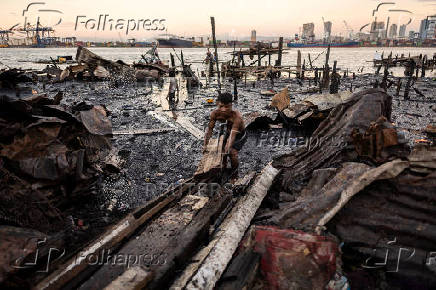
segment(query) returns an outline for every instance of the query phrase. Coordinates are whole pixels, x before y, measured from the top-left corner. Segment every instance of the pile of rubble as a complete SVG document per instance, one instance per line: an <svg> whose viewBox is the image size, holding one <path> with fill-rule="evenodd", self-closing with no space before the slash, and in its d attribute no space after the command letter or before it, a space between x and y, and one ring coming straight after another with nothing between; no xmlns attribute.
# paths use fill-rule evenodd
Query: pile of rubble
<svg viewBox="0 0 436 290"><path fill-rule="evenodd" d="M377 269L387 272L386 281L393 286L408 280L409 286L428 287L435 284L434 273L436 266L429 255L435 242L434 197L436 186L436 149L427 144L415 146L412 150L390 121L392 98L381 89L370 89L352 95L348 101L334 108L313 134L311 146L280 157L273 162L273 166L280 170L271 187L262 207L257 213L254 220L255 224L271 225L290 230L302 230L307 234L316 236L323 233L336 235L338 243L343 242L344 266L338 268L337 280L344 275L348 276L352 287L356 288L365 275L374 276L367 283L379 283L379 276L364 271L368 268ZM294 264L297 276L289 277L278 284L284 290L289 283L306 288L308 282L300 279L304 272L297 270L305 266ZM261 277L268 280L269 275L278 271L264 266L261 261ZM262 254L274 257L279 254L279 249L271 245ZM291 258L306 247L292 248L287 254ZM306 253L307 259L316 254L309 248ZM277 238L271 234L269 238L272 242ZM318 284L313 280L310 289ZM255 242L254 249L261 245ZM330 271L330 279L335 279ZM321 260L315 259L319 265Z"/></svg>
<svg viewBox="0 0 436 290"><path fill-rule="evenodd" d="M390 121L392 97L381 89L368 89L351 95L344 100L338 97L337 105L324 108L318 104L327 101L321 97L313 102L305 102L307 110L316 114L321 111L327 115L312 134L309 145L294 152L278 157L259 174L249 182L250 186L244 192L217 236L201 253L207 249L209 254L199 262L188 266L181 276L191 275L186 284L201 289L213 287L220 289L262 289L266 287L278 289L362 289L385 287L432 289L436 284L434 254L436 223L433 217L436 211L434 193L436 189L436 150L431 141L411 147ZM287 110L289 120L298 123L298 116L305 115L304 110L292 116L288 113L303 105L290 106L285 91L272 102L280 112ZM434 124L426 128L430 140ZM282 98L283 107L277 99Z"/></svg>
<svg viewBox="0 0 436 290"><path fill-rule="evenodd" d="M20 98L0 94L0 222L3 231L0 237L0 245L5 246L1 253L8 253L0 258L0 282L5 278L6 273L16 270L10 266L23 254L23 249L29 248L27 254L32 253L37 247L38 237L58 236L57 241L61 240L62 232L77 224L66 214L66 210L77 205L83 207L83 200L97 193L103 173L119 171L120 160L111 145L112 124L108 118L108 111L102 106L94 106L83 102L70 106L60 104L62 93L58 93L53 98L46 95L33 94Z"/></svg>

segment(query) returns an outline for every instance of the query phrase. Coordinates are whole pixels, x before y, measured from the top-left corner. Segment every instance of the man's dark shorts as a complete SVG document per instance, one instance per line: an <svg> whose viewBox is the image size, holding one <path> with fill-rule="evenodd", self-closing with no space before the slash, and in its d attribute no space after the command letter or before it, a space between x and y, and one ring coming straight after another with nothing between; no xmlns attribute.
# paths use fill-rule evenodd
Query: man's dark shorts
<svg viewBox="0 0 436 290"><path fill-rule="evenodd" d="M242 132L238 132L237 134L233 145L232 148L238 151L240 151L244 145L247 139L247 134L245 130ZM229 135L229 133L227 133L225 139L225 143L226 145Z"/></svg>

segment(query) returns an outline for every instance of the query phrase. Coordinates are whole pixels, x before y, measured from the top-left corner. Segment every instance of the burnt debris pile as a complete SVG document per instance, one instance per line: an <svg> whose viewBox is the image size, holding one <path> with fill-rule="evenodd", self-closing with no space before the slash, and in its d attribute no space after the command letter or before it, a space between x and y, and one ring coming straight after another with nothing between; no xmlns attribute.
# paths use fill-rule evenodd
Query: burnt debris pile
<svg viewBox="0 0 436 290"><path fill-rule="evenodd" d="M363 277L375 286L383 281L395 286L406 282L412 285L426 287L434 284L434 266L428 258L434 241L435 222L432 216L436 213L434 191L436 187L436 149L426 144L420 144L411 149L390 121L392 98L381 89L370 89L352 95L347 102L334 108L313 134L313 145L275 159L272 165L281 170L271 187L262 207L258 212L254 220L256 224L277 226L283 229L302 230L311 235L332 234L343 244L343 267L337 269L337 280L344 274L350 279L353 286ZM260 264L266 275L262 279L268 278L271 251L278 254L280 250L271 246L264 249ZM284 274L282 283L296 283L301 286L309 282ZM401 257L401 249L407 249L408 254ZM252 251L256 252L260 245L256 243ZM271 234L272 242L276 239L276 234ZM288 284L280 284L281 289ZM374 270L364 272L365 268ZM310 287L316 286L315 280Z"/></svg>
<svg viewBox="0 0 436 290"><path fill-rule="evenodd" d="M80 199L95 192L96 181L101 173L110 167L112 157L110 140L107 136L112 133L112 126L104 106L95 106L84 103L80 103L73 106L59 105L63 94L59 93L52 98L45 95L33 95L21 99L1 96L0 123L1 132L0 147L2 187L0 197L0 220L5 224L31 228L46 232L53 232L63 228L65 221L62 211L72 201ZM115 165L109 169L116 170Z"/></svg>

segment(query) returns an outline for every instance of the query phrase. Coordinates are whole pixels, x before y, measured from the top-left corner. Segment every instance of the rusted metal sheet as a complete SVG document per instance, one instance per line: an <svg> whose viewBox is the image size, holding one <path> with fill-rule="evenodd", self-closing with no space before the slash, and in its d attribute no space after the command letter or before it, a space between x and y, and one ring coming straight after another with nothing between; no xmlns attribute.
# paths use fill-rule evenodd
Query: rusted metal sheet
<svg viewBox="0 0 436 290"><path fill-rule="evenodd" d="M370 123L377 120L381 116L385 116L389 121L390 115L390 96L383 91L378 89L369 89L353 94L349 102L340 105L331 111L329 117L323 121L312 135L308 148L303 148L293 153L281 156L274 161L273 165L278 168L285 168L282 175L282 184L285 191L293 192L293 188L302 188L298 185L303 180L308 180L312 172L317 169L329 167L329 164L338 163L345 159L344 157L351 153L353 149L348 149L348 144L351 144L351 132L355 129L366 130Z"/></svg>
<svg viewBox="0 0 436 290"><path fill-rule="evenodd" d="M108 156L111 146L109 138L99 134L106 134L111 132L111 125L104 108L82 103L73 107L57 105L63 95L58 93L52 99L46 95L35 95L20 100L9 97L1 97L0 116L0 124L1 132L0 141L1 173L0 202L0 218L24 227L30 227L45 232L60 230L65 227L64 215L55 205L68 203L69 199L90 194L96 177L108 166L105 162L110 160Z"/></svg>
<svg viewBox="0 0 436 290"><path fill-rule="evenodd" d="M289 94L288 89L286 86L284 89L273 97L271 102L271 106L277 108L277 110L282 111L289 106L290 102L290 98Z"/></svg>
<svg viewBox="0 0 436 290"><path fill-rule="evenodd" d="M90 110L80 111L80 117L84 125L91 134L100 135L107 135L112 134L112 125L111 121L107 117L106 109L101 106L95 106Z"/></svg>

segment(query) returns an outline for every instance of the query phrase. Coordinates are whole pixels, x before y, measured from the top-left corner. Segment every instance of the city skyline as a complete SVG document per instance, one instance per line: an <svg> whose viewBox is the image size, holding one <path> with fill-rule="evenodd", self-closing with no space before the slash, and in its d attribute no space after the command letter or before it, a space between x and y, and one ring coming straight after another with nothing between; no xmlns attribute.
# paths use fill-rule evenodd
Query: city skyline
<svg viewBox="0 0 436 290"><path fill-rule="evenodd" d="M198 0L194 0L182 2L164 1L157 3L145 3L141 1L132 1L120 3L115 1L105 1L104 4L79 0L74 1L54 0L38 1L39 5L33 5L27 11L23 12L32 1L22 1L2 0L2 9L0 15L2 29L7 29L17 24L23 26L25 16L29 18L28 22L35 23L38 16L42 25L51 26L55 29L55 35L61 37L74 36L80 39L89 40L117 40L125 41L130 38L143 39L152 39L165 32L186 37L193 36L208 36L210 32L210 16L215 16L217 27L217 36L221 39L249 39L251 30L256 30L258 37L266 36L271 37L283 36L288 39L302 32L303 23L315 23L315 36L320 39L324 34L324 28L323 19L333 22L332 35L345 36L348 30L347 25L356 33L363 26L375 20L385 22L390 17L390 24L395 24L399 27L411 21L406 30L419 31L421 20L430 15L436 14L436 0L406 0L394 1L396 5L382 5L376 12L377 5L384 1L363 1L353 0L349 1L333 0L327 1L309 0L302 3L294 1L277 1L273 3L256 0L248 1L238 0L232 1L224 0L218 5L208 5ZM106 31L86 28L84 24L78 24L78 20L98 19L102 14L115 19L122 19L126 22L131 19L137 21L141 19L164 19L165 29L161 31L134 30L126 32L126 28L117 30ZM368 27L362 31L369 32Z"/></svg>

